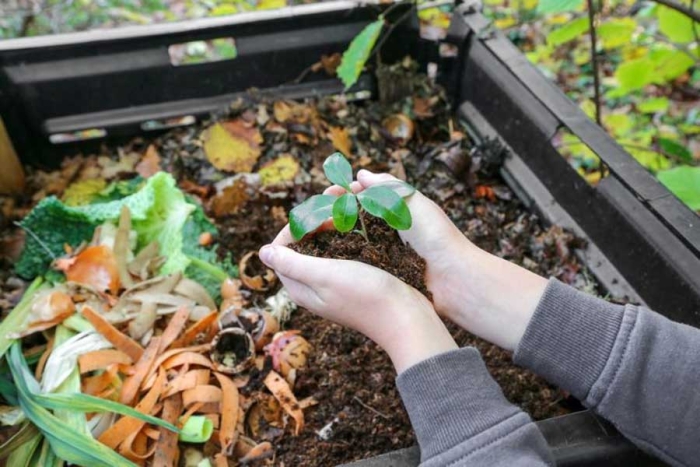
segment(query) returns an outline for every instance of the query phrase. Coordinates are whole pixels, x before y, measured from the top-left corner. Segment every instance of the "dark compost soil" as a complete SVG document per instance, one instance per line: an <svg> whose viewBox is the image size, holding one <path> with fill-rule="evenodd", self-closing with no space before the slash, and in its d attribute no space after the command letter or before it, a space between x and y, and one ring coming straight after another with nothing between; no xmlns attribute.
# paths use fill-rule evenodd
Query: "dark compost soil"
<svg viewBox="0 0 700 467"><path fill-rule="evenodd" d="M397 277L418 290L431 299L431 295L425 283L425 275L426 263L410 246L403 243L397 232L389 227L381 220L363 213L369 241L365 240L359 233L342 234L335 231L326 231L306 237L299 242L290 246L293 250L312 256L346 260L356 260L382 269Z"/></svg>
<svg viewBox="0 0 700 467"><path fill-rule="evenodd" d="M321 167L323 159L335 150L326 133L336 127L347 129L346 141L352 148L350 159L354 169L388 171L408 181L441 206L466 236L481 248L545 276L553 276L578 288L597 291L573 252L581 243L572 235L556 227L545 228L514 195L497 172L504 155L499 145L489 142L476 146L452 116L441 90L422 77L411 75L413 92L392 104L365 103L351 104L336 98L308 101L297 120L279 119L274 101L267 99L233 103L228 116L256 122L262 136L262 152L255 171L283 154L290 155L299 163L300 172L292 182L278 188L267 188L240 194L221 211L213 200L214 186L228 176L211 168L201 146L201 127L180 128L152 141L134 140L127 148L104 148L101 155L116 160L119 154L142 153L151 142L159 149L161 169L172 173L188 193L202 201L221 232L217 240L236 262L246 253L270 242L287 221L286 214L294 206L327 186ZM312 346L307 368L299 372L293 391L299 400L311 396L319 403L305 410L306 425L297 438L290 428L273 442L276 450L275 465L294 466L330 466L365 458L415 444L415 438L394 383L395 372L386 354L364 336L316 317L304 310L297 310L286 328L299 329ZM369 245L358 235L319 234L294 247L304 253L358 260L384 268L428 295L423 282L424 261L381 222L368 218L371 239L382 239ZM490 372L502 387L507 398L538 420L563 414L576 405L566 395L533 374L512 364L511 355L455 326L449 327L459 345L478 347ZM3 209L12 204L3 218L0 248L0 311L7 311L17 302L25 285L9 272L17 248L11 248L22 235L11 223L24 215L31 200L62 191L47 189L47 175L30 173L30 193L19 200L4 200ZM408 141L394 138L386 118L399 113L408 115L415 126ZM262 302L264 294L251 293L252 300ZM80 169L66 170L73 179Z"/></svg>

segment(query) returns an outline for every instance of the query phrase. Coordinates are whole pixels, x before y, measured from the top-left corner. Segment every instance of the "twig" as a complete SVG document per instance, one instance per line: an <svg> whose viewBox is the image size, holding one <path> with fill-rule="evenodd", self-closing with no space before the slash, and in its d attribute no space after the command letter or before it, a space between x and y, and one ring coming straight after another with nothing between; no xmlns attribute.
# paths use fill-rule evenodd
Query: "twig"
<svg viewBox="0 0 700 467"><path fill-rule="evenodd" d="M589 32L591 43L591 58L593 70L594 86L594 92L595 114L597 125L602 125L601 112L600 81L598 55L597 50L597 40L595 18L595 14L596 14L593 0L587 0L588 6L589 26Z"/></svg>
<svg viewBox="0 0 700 467"><path fill-rule="evenodd" d="M390 417L382 413L370 406L366 404L360 399L356 396L352 398L365 408L371 411L377 415L385 419L385 420L389 420L391 418Z"/></svg>
<svg viewBox="0 0 700 467"><path fill-rule="evenodd" d="M15 225L30 235L51 257L53 260L57 259L55 255L41 239L30 229L24 226L15 220L14 225Z"/></svg>
<svg viewBox="0 0 700 467"><path fill-rule="evenodd" d="M700 12L695 11L687 6L673 0L652 0L658 3L668 7L685 15L697 22L700 22Z"/></svg>
<svg viewBox="0 0 700 467"><path fill-rule="evenodd" d="M394 29L402 22L413 12L415 8L415 4L413 4L407 11L389 25L386 31L376 44L374 48L367 61L368 61L376 55L387 40L391 35ZM383 14L385 15L392 8L390 8ZM402 5L405 3L398 3L394 5Z"/></svg>

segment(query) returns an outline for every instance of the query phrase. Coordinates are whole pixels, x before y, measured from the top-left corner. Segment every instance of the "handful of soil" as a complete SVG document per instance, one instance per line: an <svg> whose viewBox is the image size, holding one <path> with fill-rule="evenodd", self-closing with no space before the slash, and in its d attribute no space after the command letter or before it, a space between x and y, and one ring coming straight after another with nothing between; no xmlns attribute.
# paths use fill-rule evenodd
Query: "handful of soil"
<svg viewBox="0 0 700 467"><path fill-rule="evenodd" d="M334 230L320 232L306 237L297 243L290 245L291 249L299 253L317 257L359 261L379 268L393 275L419 291L432 301L432 294L428 291L425 281L426 262L408 244L404 244L397 231L388 226L383 220L362 212L363 219L366 226L369 243L359 232L341 233Z"/></svg>

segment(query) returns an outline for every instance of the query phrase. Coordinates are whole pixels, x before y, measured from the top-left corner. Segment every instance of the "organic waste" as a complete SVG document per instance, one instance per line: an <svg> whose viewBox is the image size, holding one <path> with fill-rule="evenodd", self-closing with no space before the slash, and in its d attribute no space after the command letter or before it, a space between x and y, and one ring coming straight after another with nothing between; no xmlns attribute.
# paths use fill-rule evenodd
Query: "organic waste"
<svg viewBox="0 0 700 467"><path fill-rule="evenodd" d="M273 239L289 220L292 209L329 186L323 165L329 154L342 151L352 169L389 172L437 202L469 239L485 250L539 273L594 292L595 288L573 251L582 244L571 234L555 226L544 228L501 180L498 169L506 153L496 141L473 141L451 112L442 90L406 61L382 71L405 84L380 101L349 102L341 95L295 102L253 94L199 125L185 126L148 140L137 138L122 147L106 146L97 154L65 159L59 170L45 171L28 168L28 187L21 196L1 198L0 304L6 316L0 325L0 405L1 441L3 455L13 446L11 466L16 459L67 459L83 465L241 465L328 466L358 460L416 443L394 383L395 374L389 358L366 337L295 308L274 275L254 253ZM307 235L294 248L314 255L357 259L382 267L427 294L423 281L424 263L383 219L369 214L365 218L368 241L357 232L359 221L346 233L329 231ZM533 374L513 366L509 354L453 326L451 330L458 344L476 346L507 397L539 420L576 409L577 403ZM342 183L351 179L344 165Z"/></svg>
<svg viewBox="0 0 700 467"><path fill-rule="evenodd" d="M42 200L19 225L29 234L16 271L25 277L37 276L22 300L0 324L0 353L7 361L0 394L9 405L3 406L3 423L18 428L0 450L9 467L36 461L38 465L128 466L132 465L177 466L181 458L197 456L197 466L216 465L270 458L274 452L262 429L246 430L246 417L252 417L260 403L266 408L266 426L281 431L291 419L298 434L304 424L303 408L315 403L311 398L298 402L291 388L297 369L304 367L311 346L296 331L279 332L292 306L282 289L266 306L250 306L243 289L264 290L252 277L241 284L229 259L220 260L208 237L217 233L198 205L188 201L169 174L157 171L132 194L116 200L71 207L53 197ZM249 255L240 264L245 270Z"/></svg>

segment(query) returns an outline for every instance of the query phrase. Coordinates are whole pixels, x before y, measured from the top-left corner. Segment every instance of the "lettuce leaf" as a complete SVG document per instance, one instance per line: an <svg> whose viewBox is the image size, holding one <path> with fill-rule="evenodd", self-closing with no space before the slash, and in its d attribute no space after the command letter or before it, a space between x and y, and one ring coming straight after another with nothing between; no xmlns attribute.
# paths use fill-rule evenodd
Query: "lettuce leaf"
<svg viewBox="0 0 700 467"><path fill-rule="evenodd" d="M41 201L20 224L28 232L24 250L16 267L17 274L28 279L48 273L52 259L63 256L65 244L75 247L84 242L90 241L97 226L107 221L116 222L119 217L122 206L128 206L132 215L132 228L137 232L139 249L154 241L158 241L161 255L168 258L160 272L164 274L181 271L207 288L214 298L219 297L219 285L227 275L237 275L236 268L228 261L218 261L216 244L206 248L198 244L200 236L204 231L216 235L217 229L207 218L202 209L191 201L177 188L175 180L170 174L159 172L148 179L139 191L119 199L76 207L67 206L55 197L50 197Z"/></svg>

